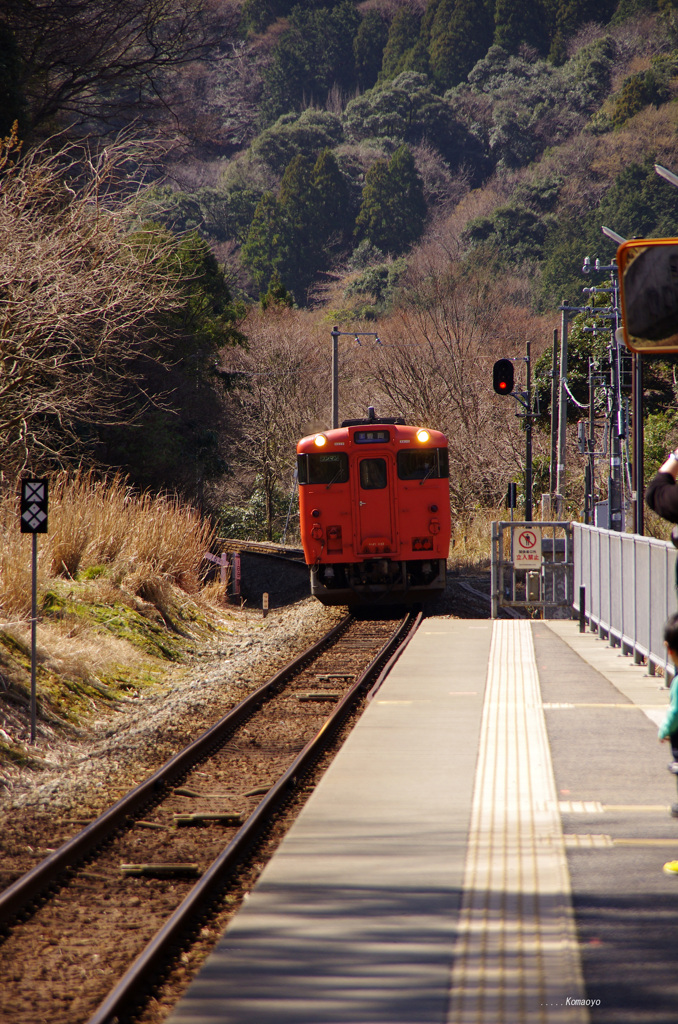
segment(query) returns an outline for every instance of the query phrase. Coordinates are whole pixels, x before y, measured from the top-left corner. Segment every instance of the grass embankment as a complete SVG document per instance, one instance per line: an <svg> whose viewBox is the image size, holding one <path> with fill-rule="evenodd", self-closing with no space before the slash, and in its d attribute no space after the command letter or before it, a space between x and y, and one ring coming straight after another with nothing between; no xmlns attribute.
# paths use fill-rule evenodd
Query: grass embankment
<svg viewBox="0 0 678 1024"><path fill-rule="evenodd" d="M39 766L39 745L60 733L75 733L95 716L106 714L150 687L158 687L169 664L181 660L217 628L224 588L219 585L201 588L201 564L213 538L212 527L193 510L170 498L134 494L120 476L101 483L91 474L59 475L50 480L49 534L38 538L38 581L37 678L39 739L37 751L27 746L30 691L31 537L20 534L16 490L0 498L0 765L9 763Z"/></svg>

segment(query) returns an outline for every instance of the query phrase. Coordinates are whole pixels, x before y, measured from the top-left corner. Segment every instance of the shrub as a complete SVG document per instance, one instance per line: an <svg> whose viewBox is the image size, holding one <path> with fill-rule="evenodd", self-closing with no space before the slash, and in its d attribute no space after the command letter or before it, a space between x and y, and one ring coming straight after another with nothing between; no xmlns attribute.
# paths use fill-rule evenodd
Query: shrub
<svg viewBox="0 0 678 1024"><path fill-rule="evenodd" d="M308 109L300 113L288 113L283 115L272 125L261 133L251 146L252 158L263 160L276 175L281 176L293 158L298 155L315 156L325 148L333 148L343 141L343 129L341 119L336 115L325 110Z"/></svg>

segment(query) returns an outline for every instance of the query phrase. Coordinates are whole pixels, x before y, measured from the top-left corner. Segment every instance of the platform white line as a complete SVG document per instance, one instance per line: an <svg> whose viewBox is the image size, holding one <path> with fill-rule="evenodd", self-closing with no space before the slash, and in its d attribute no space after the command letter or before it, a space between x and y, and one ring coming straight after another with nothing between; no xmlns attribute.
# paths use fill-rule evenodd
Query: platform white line
<svg viewBox="0 0 678 1024"><path fill-rule="evenodd" d="M454 962L448 1024L585 1024L588 1020L571 900L570 881L529 621L499 621L494 622L464 881L464 890Z"/></svg>

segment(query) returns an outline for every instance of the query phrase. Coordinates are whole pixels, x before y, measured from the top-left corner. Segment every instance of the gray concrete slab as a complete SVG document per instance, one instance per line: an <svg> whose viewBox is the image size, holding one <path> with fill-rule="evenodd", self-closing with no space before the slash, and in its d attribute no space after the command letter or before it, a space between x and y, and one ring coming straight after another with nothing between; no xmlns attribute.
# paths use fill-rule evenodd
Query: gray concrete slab
<svg viewBox="0 0 678 1024"><path fill-rule="evenodd" d="M662 716L668 693L657 680L593 634L579 634L576 623L551 623L533 623L533 635L567 856L587 997L593 1000L590 1024L670 1024L677 1019L675 951L678 943L678 878L663 874L663 863L678 857L678 821L668 814L670 802L676 799L676 778L665 770L671 751L657 741L657 727L648 710Z"/></svg>
<svg viewBox="0 0 678 1024"><path fill-rule="evenodd" d="M424 622L335 759L243 907L170 1018L170 1024L415 1024L441 1024L447 1012L456 921L460 905L475 766L492 628L492 623L430 618Z"/></svg>
<svg viewBox="0 0 678 1024"><path fill-rule="evenodd" d="M609 642L590 630L580 633L578 620L545 620L544 624L557 635L588 664L613 684L620 693L641 709L652 722L658 725L662 719L668 703L668 691L663 677L649 674L647 667L635 664L633 657L623 654L620 647L611 646Z"/></svg>
<svg viewBox="0 0 678 1024"><path fill-rule="evenodd" d="M662 862L678 854L678 823L667 813L676 781L666 770L667 750L656 742L656 727L669 699L664 683L592 633L579 634L577 622L503 623L506 655L496 656L492 622L427 619L354 729L241 910L169 1020L169 1024L489 1024L573 1023L590 1012L567 1004L580 990L571 967L531 968L530 955L543 965L567 947L575 957L581 952L585 994L592 999L591 1024L666 1024L675 1019L673 954L678 936L678 881L662 873ZM578 942L559 925L570 889ZM527 627L532 633L516 646L512 638ZM527 869L545 859L536 877Z"/></svg>

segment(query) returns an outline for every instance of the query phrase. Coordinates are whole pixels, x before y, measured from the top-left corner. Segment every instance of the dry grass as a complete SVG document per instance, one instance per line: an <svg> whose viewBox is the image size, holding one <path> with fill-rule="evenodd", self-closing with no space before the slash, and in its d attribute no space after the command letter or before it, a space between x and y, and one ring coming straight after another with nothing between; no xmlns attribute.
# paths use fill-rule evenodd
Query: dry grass
<svg viewBox="0 0 678 1024"><path fill-rule="evenodd" d="M170 664L186 659L224 623L225 586L200 587L203 557L213 539L213 527L194 510L169 497L134 493L120 475L103 481L91 473L53 475L50 481L49 533L38 538L38 570L37 689L40 744L46 749L54 737L82 728L94 716L109 715L146 689L158 686ZM0 787L3 780L3 765L29 763L26 748L28 699L30 692L31 537L20 534L18 486L0 495Z"/></svg>
<svg viewBox="0 0 678 1024"><path fill-rule="evenodd" d="M81 472L73 476L62 472L50 480L49 534L38 539L38 588L43 593L54 579L82 580L104 578L164 610L171 586L192 595L199 590L201 562L213 538L212 526L194 510L169 497L134 494L120 475L102 482L91 473ZM31 538L19 533L18 500L15 491L0 497L0 617L22 619L30 614L30 596Z"/></svg>
<svg viewBox="0 0 678 1024"><path fill-rule="evenodd" d="M462 518L454 520L450 551L449 566L454 570L464 572L485 569L489 566L491 555L491 522L502 519L506 515L505 510L479 509Z"/></svg>
<svg viewBox="0 0 678 1024"><path fill-rule="evenodd" d="M509 522L511 518L510 510L506 508L496 508L494 509L477 509L464 518L459 518L454 521L449 561L450 568L457 571L476 571L489 568L491 561L491 534L493 521ZM534 522L540 522L542 518L541 503L535 502L533 510ZM523 509L519 508L514 511L514 520L522 521ZM568 520L572 517L568 510L563 517Z"/></svg>

